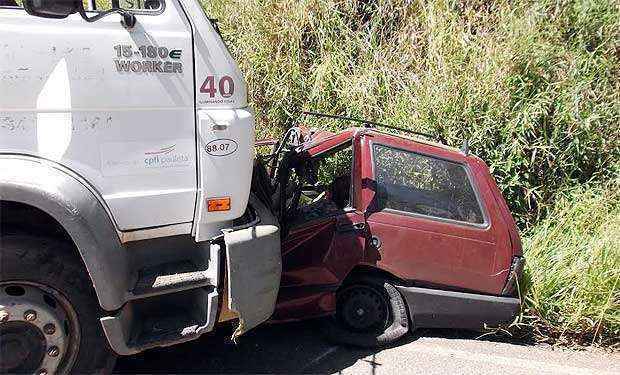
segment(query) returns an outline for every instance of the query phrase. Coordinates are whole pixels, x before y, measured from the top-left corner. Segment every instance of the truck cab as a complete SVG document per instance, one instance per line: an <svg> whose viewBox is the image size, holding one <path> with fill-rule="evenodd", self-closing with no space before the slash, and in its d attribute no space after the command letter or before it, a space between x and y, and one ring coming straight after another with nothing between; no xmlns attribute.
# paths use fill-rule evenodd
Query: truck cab
<svg viewBox="0 0 620 375"><path fill-rule="evenodd" d="M393 322L393 312L381 315L378 311L391 310L389 294L383 288L384 283L393 284L406 308L408 329L428 327L477 329L510 322L518 312L519 301L516 284L523 267L521 244L515 223L489 169L481 159L466 152L420 138L412 138L382 131L375 127L351 128L337 133L305 131L305 138L284 157L278 168L286 185L286 203L282 224L282 280L273 321L291 321L333 315L339 324L358 335L382 317L389 320L378 324L387 329ZM338 340L351 336L340 330ZM367 289L350 290L361 285Z"/></svg>
<svg viewBox="0 0 620 375"><path fill-rule="evenodd" d="M253 328L272 315L280 279L280 227L268 208L250 195L254 153L254 115L247 102L247 90L243 76L212 21L204 13L198 0L106 0L100 1L48 0L0 2L0 259L0 372L23 373L88 373L108 369L115 354L125 355L196 339L223 319L239 319L235 337Z"/></svg>

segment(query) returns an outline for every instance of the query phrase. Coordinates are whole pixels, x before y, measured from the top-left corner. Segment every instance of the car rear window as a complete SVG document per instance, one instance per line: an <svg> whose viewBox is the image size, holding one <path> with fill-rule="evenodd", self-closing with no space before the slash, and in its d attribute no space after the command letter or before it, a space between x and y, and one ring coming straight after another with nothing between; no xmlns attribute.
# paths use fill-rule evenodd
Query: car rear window
<svg viewBox="0 0 620 375"><path fill-rule="evenodd" d="M465 167L461 164L379 144L373 144L374 171L377 188L377 203L380 210L390 209L437 218L451 220L473 224L483 224L485 220L481 208Z"/></svg>

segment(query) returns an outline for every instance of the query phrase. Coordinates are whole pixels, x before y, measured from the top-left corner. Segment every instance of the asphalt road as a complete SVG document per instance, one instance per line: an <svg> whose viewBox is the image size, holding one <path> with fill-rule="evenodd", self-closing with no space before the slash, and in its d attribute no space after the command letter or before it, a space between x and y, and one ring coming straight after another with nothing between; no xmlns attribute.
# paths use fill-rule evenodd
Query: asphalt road
<svg viewBox="0 0 620 375"><path fill-rule="evenodd" d="M115 371L119 373L282 373L405 374L511 374L620 374L620 353L607 353L595 350L579 351L497 341L487 338L477 338L475 334L465 332L438 330L423 330L402 340L397 345L379 350L363 350L329 344L322 337L320 324L316 322L264 326L246 335L236 345L227 339L231 329L225 328L188 344L145 352L141 355L119 359Z"/></svg>

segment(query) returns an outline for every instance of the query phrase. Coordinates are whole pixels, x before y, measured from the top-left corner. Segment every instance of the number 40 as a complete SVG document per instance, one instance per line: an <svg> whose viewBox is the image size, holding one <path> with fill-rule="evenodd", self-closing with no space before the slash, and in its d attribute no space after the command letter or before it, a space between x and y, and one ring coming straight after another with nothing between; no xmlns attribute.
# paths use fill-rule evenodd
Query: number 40
<svg viewBox="0 0 620 375"><path fill-rule="evenodd" d="M207 77L200 88L200 92L208 94L212 99L218 92L219 88L219 93L222 97L227 98L234 94L234 83L233 79L229 76L223 76L219 81L217 87L215 83L216 81L215 76L207 76Z"/></svg>

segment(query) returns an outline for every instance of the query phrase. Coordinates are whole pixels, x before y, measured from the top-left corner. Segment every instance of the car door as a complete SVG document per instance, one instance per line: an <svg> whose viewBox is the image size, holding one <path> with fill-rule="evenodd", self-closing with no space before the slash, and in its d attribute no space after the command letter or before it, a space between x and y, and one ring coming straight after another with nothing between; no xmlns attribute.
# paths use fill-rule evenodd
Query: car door
<svg viewBox="0 0 620 375"><path fill-rule="evenodd" d="M365 241L364 229L365 225L363 214L353 208L346 208L341 212L332 216L320 218L300 225L291 229L284 242L282 250L284 269L282 281L282 286L323 285L338 285L351 269L353 265L357 264L363 257Z"/></svg>
<svg viewBox="0 0 620 375"><path fill-rule="evenodd" d="M350 134L345 134L327 147L322 143L304 152L308 156L304 163L315 167L320 184L327 184L329 192L311 202L301 203L295 214L287 220L291 226L284 241L282 250L284 267L282 285L287 287L294 286L339 284L350 270L353 264L363 256L365 223L362 211L355 208L353 182L358 179L359 168L355 168L357 160ZM342 202L335 195L342 197Z"/></svg>
<svg viewBox="0 0 620 375"><path fill-rule="evenodd" d="M327 204L309 205L312 209L301 208L300 213L293 218L291 227L282 243L282 256L283 268L281 286L275 319L280 320L298 319L307 316L320 316L333 310L333 294L354 266L363 261L366 244L365 218L360 209L356 207L356 190L355 181L359 181L360 168L356 167L359 160L355 155L359 150L353 150L350 137L346 137L338 143L330 144L331 149L322 144L308 151L310 155L318 150L317 158L347 144L347 149L338 151L351 154L339 160L349 159L348 203L344 207L332 208ZM324 165L326 170L319 170L319 175L327 175L330 168L338 164L337 157Z"/></svg>
<svg viewBox="0 0 620 375"><path fill-rule="evenodd" d="M78 174L103 198L120 230L127 230L192 222L196 197L196 147L194 97L194 82L191 27L177 1L146 1L121 1L121 6L135 10L137 24L129 30L121 25L119 14L113 14L94 22L86 22L77 14L61 20L29 16L22 7L0 7L0 148L5 152L50 160ZM109 0L96 1L100 9L110 8ZM97 11L88 11L89 16L97 15Z"/></svg>
<svg viewBox="0 0 620 375"><path fill-rule="evenodd" d="M503 286L507 270L502 269L505 262L498 258L498 246L506 245L508 240L504 232L498 229L500 219L496 207L486 207L481 198L490 194L487 184L478 184L475 177L477 172L470 167L465 156L460 153L438 146L415 142L408 139L374 133L364 138L364 190L363 194L367 220L372 241L379 253L377 265L404 279L414 281L422 285L499 294Z"/></svg>

